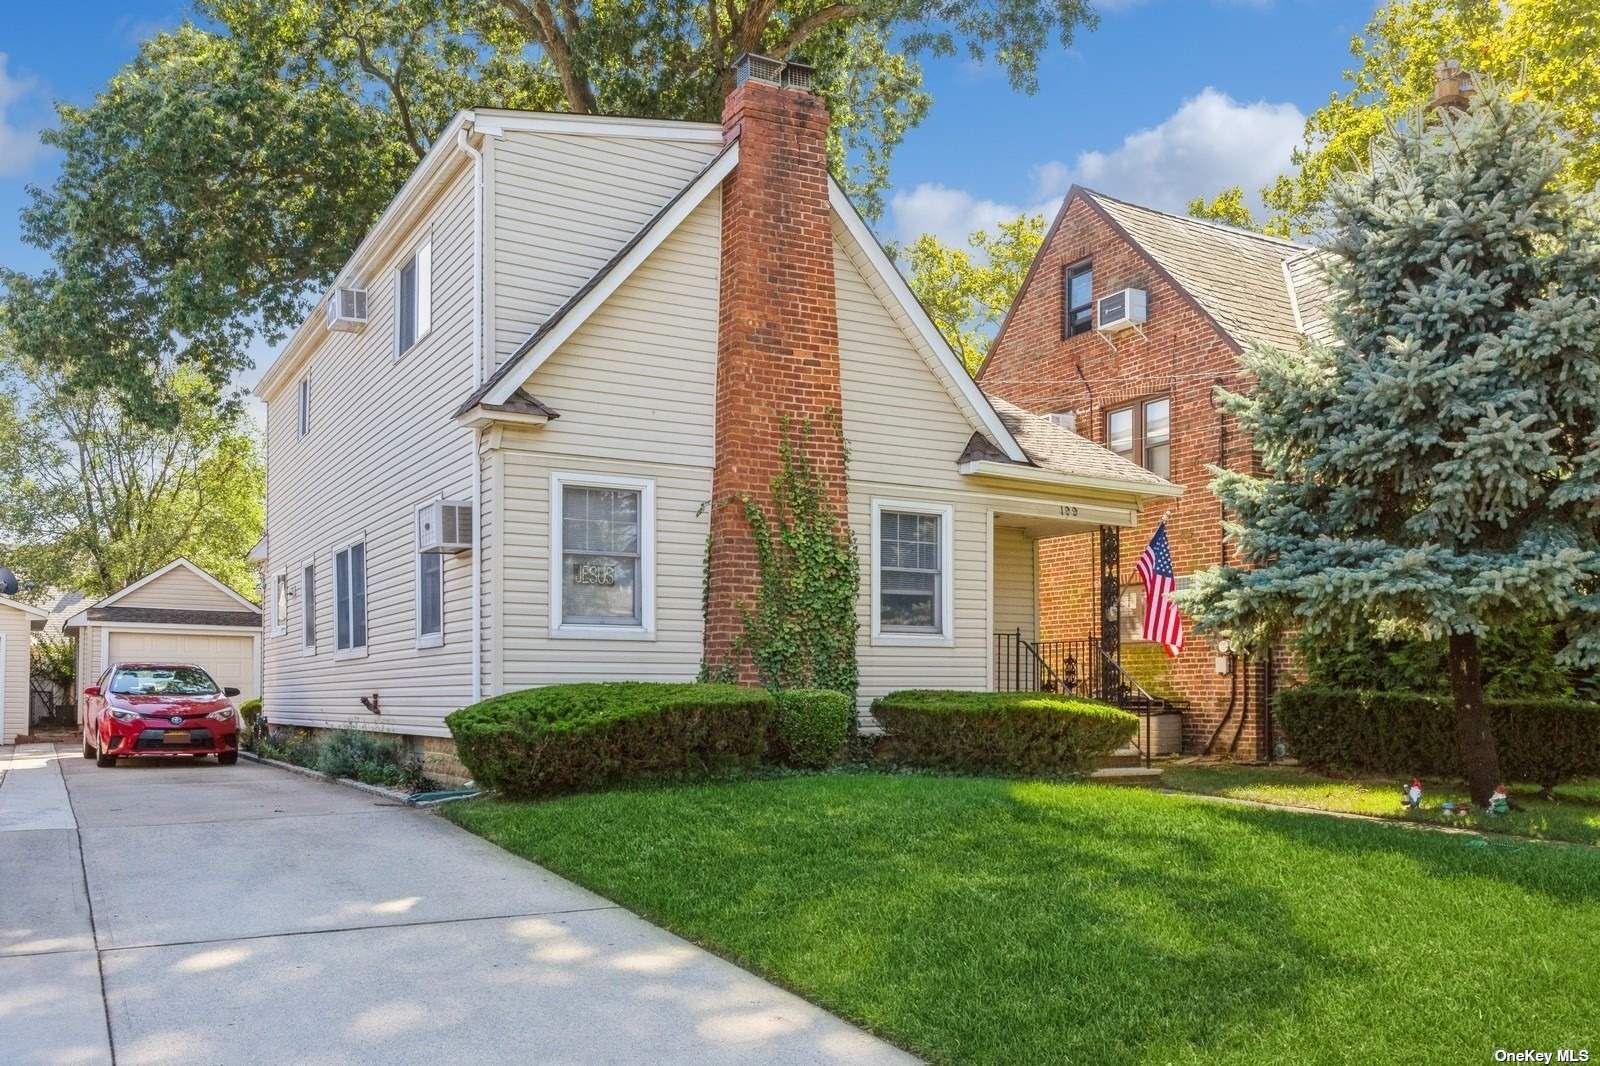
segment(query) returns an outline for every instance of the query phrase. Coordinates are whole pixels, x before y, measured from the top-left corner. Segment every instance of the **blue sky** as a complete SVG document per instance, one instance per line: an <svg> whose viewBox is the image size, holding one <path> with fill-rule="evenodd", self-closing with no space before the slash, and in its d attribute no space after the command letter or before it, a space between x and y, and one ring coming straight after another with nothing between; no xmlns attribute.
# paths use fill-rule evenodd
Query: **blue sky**
<svg viewBox="0 0 1600 1066"><path fill-rule="evenodd" d="M935 99L930 117L910 135L895 157L890 207L877 226L883 237L903 240L929 229L951 239L1024 208L1051 210L1073 180L1140 202L1179 211L1190 196L1242 182L1250 192L1287 166L1307 114L1336 90L1350 61L1348 45L1370 16L1375 0L1102 0L1100 28L1080 35L1072 50L1052 49L1041 64L1039 93L1031 97L1012 93L1003 72L958 58L929 64L928 83ZM100 84L134 53L140 38L179 22L188 7L184 0L83 0L71 10L71 32L63 33L64 10L49 4L12 4L0 26L0 264L38 270L45 259L21 242L17 218L27 184L48 182L57 162L37 145L36 131L50 120L52 99L87 104Z"/></svg>

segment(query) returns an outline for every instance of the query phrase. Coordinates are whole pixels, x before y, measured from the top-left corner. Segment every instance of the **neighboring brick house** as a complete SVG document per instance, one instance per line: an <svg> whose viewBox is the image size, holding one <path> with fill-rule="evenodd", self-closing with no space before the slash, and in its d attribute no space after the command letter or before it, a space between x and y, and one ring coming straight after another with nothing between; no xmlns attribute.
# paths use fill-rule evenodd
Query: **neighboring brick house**
<svg viewBox="0 0 1600 1066"><path fill-rule="evenodd" d="M1321 313L1326 290L1315 250L1293 242L1145 208L1075 186L1068 194L978 376L984 391L1046 416L1186 488L1167 513L1169 537L1180 588L1189 574L1228 560L1220 501L1209 491L1209 465L1248 471L1255 463L1250 441L1214 401L1214 388L1249 385L1236 356L1257 342L1294 350L1326 329ZM1186 625L1187 648L1176 660L1138 639L1144 596L1133 566L1165 511L1147 507L1136 529L1122 531L1118 560L1120 654L1124 668L1154 694L1186 700L1185 751L1232 751L1250 758L1265 751L1269 725L1261 710L1272 672L1259 662L1231 662ZM1081 535L1039 542L1039 640L1097 639L1098 539ZM1139 327L1113 332L1097 329L1096 300L1128 287L1146 294L1146 319Z"/></svg>

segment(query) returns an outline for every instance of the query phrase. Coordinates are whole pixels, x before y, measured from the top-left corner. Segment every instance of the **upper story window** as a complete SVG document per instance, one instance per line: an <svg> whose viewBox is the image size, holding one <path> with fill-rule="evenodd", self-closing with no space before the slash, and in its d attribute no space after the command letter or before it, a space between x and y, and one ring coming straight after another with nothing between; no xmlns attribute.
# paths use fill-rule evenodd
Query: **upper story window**
<svg viewBox="0 0 1600 1066"><path fill-rule="evenodd" d="M1094 321L1093 286L1093 272L1092 263L1087 262L1067 268L1064 285L1065 323L1064 335L1069 338L1092 329Z"/></svg>
<svg viewBox="0 0 1600 1066"><path fill-rule="evenodd" d="M397 278L396 306L397 311L396 357L402 355L427 335L431 327L431 237L423 241L414 252L400 267Z"/></svg>
<svg viewBox="0 0 1600 1066"><path fill-rule="evenodd" d="M953 630L952 577L953 511L947 506L873 500L873 641L880 644L950 644Z"/></svg>
<svg viewBox="0 0 1600 1066"><path fill-rule="evenodd" d="M304 437L309 433L311 412L311 386L310 375L301 378L298 391L298 430L299 436Z"/></svg>
<svg viewBox="0 0 1600 1066"><path fill-rule="evenodd" d="M552 476L552 635L651 639L654 633L654 483L648 480L621 477L556 474Z"/></svg>
<svg viewBox="0 0 1600 1066"><path fill-rule="evenodd" d="M340 549L335 555L336 653L356 654L365 653L367 643L366 587L365 576L365 544L359 542Z"/></svg>
<svg viewBox="0 0 1600 1066"><path fill-rule="evenodd" d="M1111 451L1162 477L1170 477L1170 398L1161 397L1109 411L1106 415L1106 444Z"/></svg>

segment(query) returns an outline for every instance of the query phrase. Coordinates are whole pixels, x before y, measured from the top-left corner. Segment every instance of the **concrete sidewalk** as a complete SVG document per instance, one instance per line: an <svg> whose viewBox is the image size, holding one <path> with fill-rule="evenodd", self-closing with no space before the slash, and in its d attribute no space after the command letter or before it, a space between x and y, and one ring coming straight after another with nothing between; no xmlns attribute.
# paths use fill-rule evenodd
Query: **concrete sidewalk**
<svg viewBox="0 0 1600 1066"><path fill-rule="evenodd" d="M104 770L64 747L19 749L0 785L0 1063L868 1063L913 1061L856 1028L603 900L426 812L261 766L127 762Z"/></svg>

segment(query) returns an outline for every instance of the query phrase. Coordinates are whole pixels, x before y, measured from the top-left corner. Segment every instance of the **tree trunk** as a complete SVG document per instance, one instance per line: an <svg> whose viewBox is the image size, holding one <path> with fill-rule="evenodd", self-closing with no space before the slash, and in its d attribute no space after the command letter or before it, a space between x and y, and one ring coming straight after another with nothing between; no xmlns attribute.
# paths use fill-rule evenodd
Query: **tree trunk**
<svg viewBox="0 0 1600 1066"><path fill-rule="evenodd" d="M1481 672L1481 656L1477 636L1471 633L1451 634L1449 641L1450 673L1455 705L1457 742L1473 803L1480 808L1488 806L1492 792L1501 781L1497 749L1490 727L1484 700Z"/></svg>

